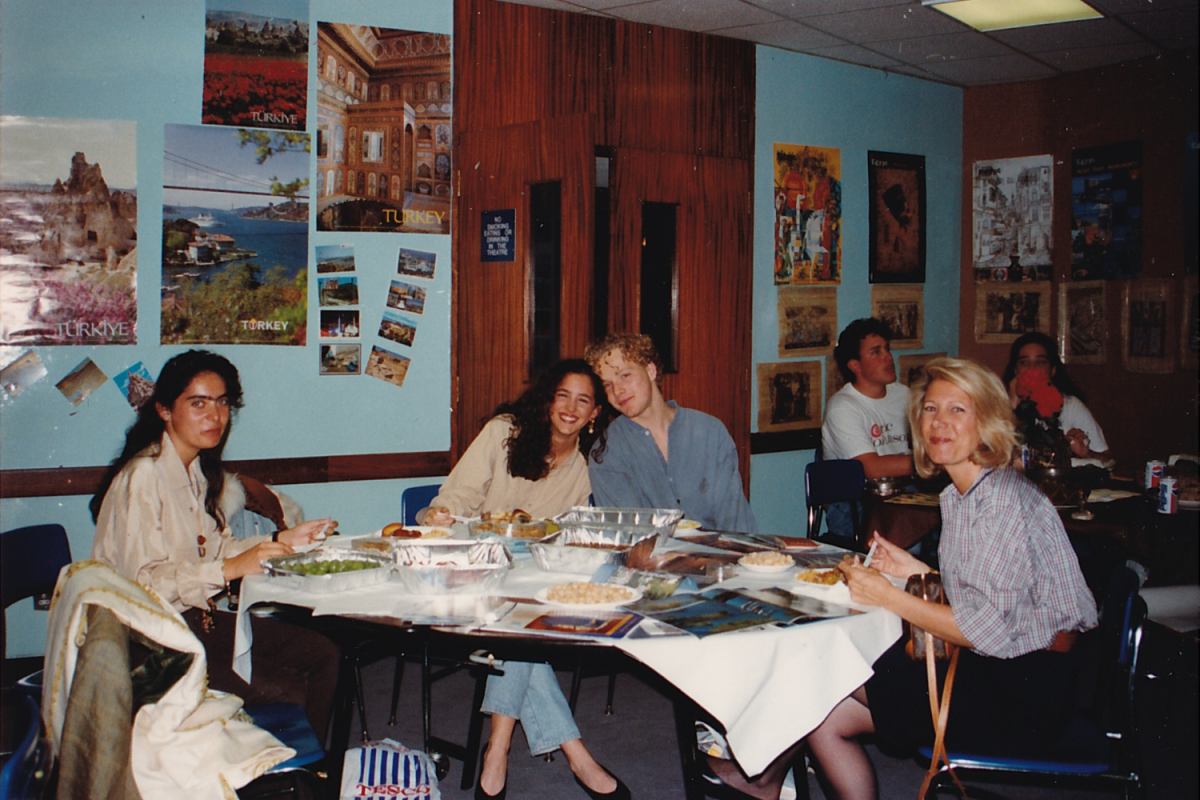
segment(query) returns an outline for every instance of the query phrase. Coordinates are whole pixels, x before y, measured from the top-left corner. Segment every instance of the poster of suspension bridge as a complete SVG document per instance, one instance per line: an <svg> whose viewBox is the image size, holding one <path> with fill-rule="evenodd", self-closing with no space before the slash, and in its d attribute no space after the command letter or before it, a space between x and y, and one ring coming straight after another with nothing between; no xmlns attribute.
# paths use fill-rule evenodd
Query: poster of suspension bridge
<svg viewBox="0 0 1200 800"><path fill-rule="evenodd" d="M308 198L310 141L308 134L205 126L166 125L164 136L161 339L163 344L254 344L305 345L307 313Z"/></svg>

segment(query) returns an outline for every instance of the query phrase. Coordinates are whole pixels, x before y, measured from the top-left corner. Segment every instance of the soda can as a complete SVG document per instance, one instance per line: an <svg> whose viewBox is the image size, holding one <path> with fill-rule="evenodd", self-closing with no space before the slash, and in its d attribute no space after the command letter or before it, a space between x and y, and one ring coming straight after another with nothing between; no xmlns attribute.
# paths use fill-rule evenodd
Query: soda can
<svg viewBox="0 0 1200 800"><path fill-rule="evenodd" d="M1032 453L1030 447L1026 444L1022 444L1019 449L1020 458L1021 464L1023 469L1028 470L1031 464L1032 458Z"/></svg>
<svg viewBox="0 0 1200 800"><path fill-rule="evenodd" d="M1152 460L1147 462L1145 470L1145 477L1144 484L1146 489L1157 488L1162 477L1165 467L1165 462L1158 460Z"/></svg>
<svg viewBox="0 0 1200 800"><path fill-rule="evenodd" d="M1178 511L1178 498L1177 479L1172 477L1161 477L1159 483L1159 495L1157 511L1163 514L1176 514Z"/></svg>

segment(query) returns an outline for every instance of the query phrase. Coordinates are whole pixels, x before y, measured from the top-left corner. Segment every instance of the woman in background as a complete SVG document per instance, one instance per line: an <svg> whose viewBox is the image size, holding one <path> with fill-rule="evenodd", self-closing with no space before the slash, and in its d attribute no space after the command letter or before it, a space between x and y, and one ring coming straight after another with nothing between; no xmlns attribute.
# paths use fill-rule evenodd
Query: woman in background
<svg viewBox="0 0 1200 800"><path fill-rule="evenodd" d="M574 358L555 365L515 401L500 405L450 474L429 507L418 513L418 521L426 525L450 525L454 516L473 517L485 512L509 513L520 508L535 518L551 518L577 505L587 505L590 493L586 456L611 419L602 385L586 362ZM491 715L491 730L475 795L478 800L505 797L507 789L507 757L517 720L521 722L533 756L561 748L578 783L591 798L629 799L629 789L596 761L585 746L550 665L508 661L498 666L504 673L489 677L482 710Z"/></svg>

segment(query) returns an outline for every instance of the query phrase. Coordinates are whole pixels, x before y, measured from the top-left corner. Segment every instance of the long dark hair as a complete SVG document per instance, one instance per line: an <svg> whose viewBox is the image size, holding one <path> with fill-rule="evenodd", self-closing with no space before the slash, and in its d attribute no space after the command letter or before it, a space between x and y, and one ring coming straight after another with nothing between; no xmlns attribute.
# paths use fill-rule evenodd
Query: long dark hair
<svg viewBox="0 0 1200 800"><path fill-rule="evenodd" d="M593 425L581 429L578 440L579 449L586 459L595 441L600 439L613 416L601 381L583 359L567 359L559 362L549 369L516 400L499 405L490 417L507 416L512 420L513 430L506 443L508 454L508 470L511 475L534 481L542 479L549 474L548 457L551 453L551 427L549 423L549 411L559 387L567 375L582 375L592 382L596 406L600 411Z"/></svg>
<svg viewBox="0 0 1200 800"><path fill-rule="evenodd" d="M1010 349L1009 359L1003 377L1004 385L1008 386L1014 377L1021 349L1030 344L1037 344L1045 350L1051 370L1051 382L1062 394L1075 396L1081 401L1086 401L1084 394L1070 377L1058 353L1058 343L1047 334L1035 331L1023 334L1014 341Z"/></svg>
<svg viewBox="0 0 1200 800"><path fill-rule="evenodd" d="M158 406L171 409L196 376L202 373L216 373L225 383L225 396L232 411L242 407L243 395L237 370L226 358L205 350L191 350L171 358L163 367L156 382L153 394L139 409L137 420L127 431L124 446L119 456L110 464L98 490L89 503L93 521L97 520L104 498L120 470L135 456L150 445L160 442L165 432L165 422L159 414ZM219 499L224 483L224 471L222 467L222 455L232 424L232 418L217 446L199 453L200 466L208 484L204 508L221 528L226 522L219 508Z"/></svg>

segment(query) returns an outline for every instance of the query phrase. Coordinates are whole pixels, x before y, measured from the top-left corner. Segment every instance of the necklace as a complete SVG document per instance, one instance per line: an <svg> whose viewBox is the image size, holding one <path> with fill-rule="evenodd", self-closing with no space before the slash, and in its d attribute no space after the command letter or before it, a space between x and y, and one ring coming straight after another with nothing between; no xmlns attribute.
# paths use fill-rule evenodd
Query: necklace
<svg viewBox="0 0 1200 800"><path fill-rule="evenodd" d="M196 538L199 556L202 558L206 557L206 537L202 534L198 534Z"/></svg>

